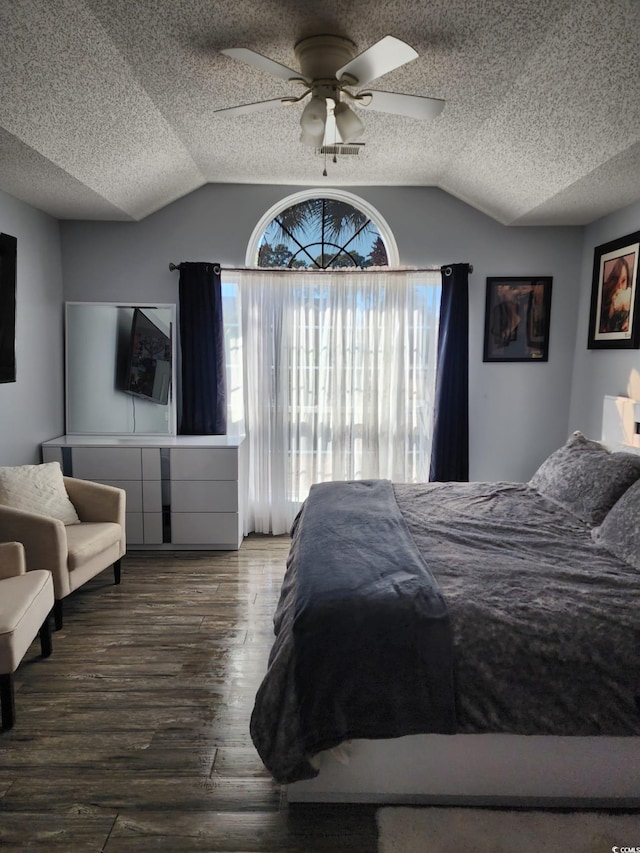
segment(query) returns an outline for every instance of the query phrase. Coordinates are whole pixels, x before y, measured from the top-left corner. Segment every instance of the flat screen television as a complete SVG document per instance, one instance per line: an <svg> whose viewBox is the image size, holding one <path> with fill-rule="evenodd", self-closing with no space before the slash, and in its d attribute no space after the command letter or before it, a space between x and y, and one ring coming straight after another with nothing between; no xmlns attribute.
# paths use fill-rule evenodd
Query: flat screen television
<svg viewBox="0 0 640 853"><path fill-rule="evenodd" d="M171 381L171 337L166 334L139 308L135 308L131 327L129 356L124 390L128 393L159 404L168 404Z"/></svg>

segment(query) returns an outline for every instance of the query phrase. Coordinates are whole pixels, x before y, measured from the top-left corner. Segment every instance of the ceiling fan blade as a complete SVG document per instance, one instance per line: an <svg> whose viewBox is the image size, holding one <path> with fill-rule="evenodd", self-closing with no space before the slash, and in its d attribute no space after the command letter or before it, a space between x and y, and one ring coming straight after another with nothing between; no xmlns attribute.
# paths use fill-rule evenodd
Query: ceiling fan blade
<svg viewBox="0 0 640 853"><path fill-rule="evenodd" d="M339 69L335 74L339 81L346 75L356 78L358 85L365 85L372 80L385 74L417 58L418 54L410 45L393 36L385 36Z"/></svg>
<svg viewBox="0 0 640 853"><path fill-rule="evenodd" d="M248 48L231 48L221 50L222 53L230 57L246 63L275 76L287 81L294 79L303 79L309 82L301 73L278 63Z"/></svg>
<svg viewBox="0 0 640 853"><path fill-rule="evenodd" d="M362 92L356 101L357 105L372 110L401 115L417 119L433 119L440 114L445 104L444 100L433 98L381 91ZM364 100L359 99L364 95Z"/></svg>
<svg viewBox="0 0 640 853"><path fill-rule="evenodd" d="M214 110L215 113L223 113L227 116L247 115L268 110L276 106L280 106L287 102L279 98L269 100Z"/></svg>

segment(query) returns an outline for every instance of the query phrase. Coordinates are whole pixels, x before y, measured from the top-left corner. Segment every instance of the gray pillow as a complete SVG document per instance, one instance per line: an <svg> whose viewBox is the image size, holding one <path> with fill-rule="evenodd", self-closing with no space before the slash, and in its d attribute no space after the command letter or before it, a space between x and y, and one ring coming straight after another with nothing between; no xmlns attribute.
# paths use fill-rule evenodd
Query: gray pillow
<svg viewBox="0 0 640 853"><path fill-rule="evenodd" d="M592 530L592 536L596 542L606 548L618 557L640 570L640 479L627 490L607 515L601 526Z"/></svg>
<svg viewBox="0 0 640 853"><path fill-rule="evenodd" d="M558 503L587 524L594 526L601 524L608 512L629 487L640 478L640 455L629 453L612 453L599 442L588 439L580 432L574 432L563 446L549 456L532 477L528 484L546 497Z"/></svg>

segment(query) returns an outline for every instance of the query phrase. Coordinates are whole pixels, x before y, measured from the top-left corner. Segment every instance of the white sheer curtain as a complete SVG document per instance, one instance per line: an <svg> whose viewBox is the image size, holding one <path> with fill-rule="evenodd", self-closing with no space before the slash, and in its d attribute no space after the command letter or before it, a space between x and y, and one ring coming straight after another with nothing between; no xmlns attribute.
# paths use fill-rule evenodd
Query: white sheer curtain
<svg viewBox="0 0 640 853"><path fill-rule="evenodd" d="M238 284L242 310L242 343L245 427L249 453L247 531L286 533L313 482L384 477L400 483L428 480L440 291L440 273L399 271L287 271L259 270L224 274L226 281Z"/></svg>

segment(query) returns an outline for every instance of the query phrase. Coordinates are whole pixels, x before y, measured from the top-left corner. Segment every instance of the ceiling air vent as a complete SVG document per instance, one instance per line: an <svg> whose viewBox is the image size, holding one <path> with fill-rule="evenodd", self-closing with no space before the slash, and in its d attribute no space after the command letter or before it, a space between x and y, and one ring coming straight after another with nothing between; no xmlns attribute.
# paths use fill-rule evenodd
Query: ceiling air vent
<svg viewBox="0 0 640 853"><path fill-rule="evenodd" d="M315 152L318 155L337 156L354 155L358 155L366 143L352 143L350 144L340 144L328 145L320 147L316 147Z"/></svg>

